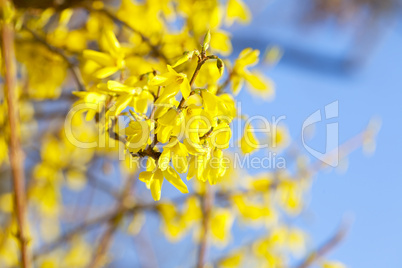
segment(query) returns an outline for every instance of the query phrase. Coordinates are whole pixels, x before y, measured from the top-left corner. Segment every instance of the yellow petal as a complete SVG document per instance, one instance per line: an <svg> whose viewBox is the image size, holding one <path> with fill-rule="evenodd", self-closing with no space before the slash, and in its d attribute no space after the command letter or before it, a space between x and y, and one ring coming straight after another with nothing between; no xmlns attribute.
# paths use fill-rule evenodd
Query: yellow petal
<svg viewBox="0 0 402 268"><path fill-rule="evenodd" d="M219 149L226 149L229 147L229 143L231 136L231 131L227 123L220 123L214 130L211 136L211 139L213 146L218 148Z"/></svg>
<svg viewBox="0 0 402 268"><path fill-rule="evenodd" d="M188 77L184 77L183 81L180 85L180 90L185 100L186 99L189 97L189 96L191 92L191 88L189 84L189 82L187 78Z"/></svg>
<svg viewBox="0 0 402 268"><path fill-rule="evenodd" d="M86 59L95 61L97 63L102 66L112 66L114 65L114 61L112 57L108 54L92 50L84 50L83 55L84 58Z"/></svg>
<svg viewBox="0 0 402 268"><path fill-rule="evenodd" d="M213 31L212 36L210 44L212 50L217 52L225 56L229 55L232 51L232 46L229 34L227 32L221 31Z"/></svg>
<svg viewBox="0 0 402 268"><path fill-rule="evenodd" d="M101 79L108 77L112 75L118 71L120 69L117 67L106 67L97 71L93 74L96 78Z"/></svg>
<svg viewBox="0 0 402 268"><path fill-rule="evenodd" d="M175 168L179 173L183 173L187 172L188 166L188 164L187 157L180 156L176 154L173 154L172 159L172 163Z"/></svg>
<svg viewBox="0 0 402 268"><path fill-rule="evenodd" d="M184 193L188 193L188 189L186 185L181 179L177 172L170 166L169 165L165 171L163 171L163 174L167 181L168 181L174 186L181 192Z"/></svg>
<svg viewBox="0 0 402 268"><path fill-rule="evenodd" d="M116 116L120 114L128 105L132 100L133 97L131 95L127 94L126 94L118 97L116 102L114 106L115 109L113 110L111 110L113 115Z"/></svg>
<svg viewBox="0 0 402 268"><path fill-rule="evenodd" d="M159 168L163 171L167 169L168 168L171 156L171 154L170 149L166 148L166 145L165 148L159 158L158 165Z"/></svg>
<svg viewBox="0 0 402 268"><path fill-rule="evenodd" d="M182 57L180 57L176 63L171 67L174 68L186 62L191 59L194 53L194 51L189 51L191 52L185 52Z"/></svg>
<svg viewBox="0 0 402 268"><path fill-rule="evenodd" d="M247 125L245 128L243 136L240 142L241 150L243 153L244 154L251 153L255 151L259 146L259 143L255 135L254 134L252 129L250 125Z"/></svg>
<svg viewBox="0 0 402 268"><path fill-rule="evenodd" d="M157 75L153 77L149 84L153 86L157 85L161 85L168 80L168 77L163 76L159 75Z"/></svg>
<svg viewBox="0 0 402 268"><path fill-rule="evenodd" d="M154 200L156 201L160 200L161 194L161 190L163 182L163 175L161 170L159 169L157 169L154 174L151 181L150 186L151 193Z"/></svg>
<svg viewBox="0 0 402 268"><path fill-rule="evenodd" d="M226 12L227 20L227 24L231 24L232 23L236 20L238 20L243 23L248 23L250 20L250 16L251 18L250 12L247 6L240 0L228 0L227 5L227 14Z"/></svg>
<svg viewBox="0 0 402 268"><path fill-rule="evenodd" d="M121 46L112 30L106 30L103 32L107 47L105 49L112 53L116 53L120 50Z"/></svg>

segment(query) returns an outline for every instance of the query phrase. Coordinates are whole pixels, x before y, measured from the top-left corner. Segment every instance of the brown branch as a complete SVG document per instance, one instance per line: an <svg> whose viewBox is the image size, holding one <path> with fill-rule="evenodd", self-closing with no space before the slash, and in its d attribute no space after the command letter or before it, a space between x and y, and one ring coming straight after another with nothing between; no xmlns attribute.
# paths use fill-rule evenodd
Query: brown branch
<svg viewBox="0 0 402 268"><path fill-rule="evenodd" d="M137 153L133 154L135 153L130 154L134 157L144 157L146 156L151 157L155 160L158 160L161 154L161 152L156 151L152 148L148 146L145 150L141 150Z"/></svg>
<svg viewBox="0 0 402 268"><path fill-rule="evenodd" d="M154 105L151 112L149 119L154 120L154 116L156 111L156 105L154 104ZM154 103L155 103L159 97L160 96L161 88L163 87L159 86L157 92L157 93L154 99Z"/></svg>
<svg viewBox="0 0 402 268"><path fill-rule="evenodd" d="M143 234L145 233L141 232L137 234L133 240L133 243L139 260L138 261L138 267L148 267L157 268L159 267L156 254L154 249L152 245L152 242L148 234Z"/></svg>
<svg viewBox="0 0 402 268"><path fill-rule="evenodd" d="M64 52L62 49L55 47L50 44L43 38L34 31L26 26L27 25L23 24L22 28L29 32L34 38L36 40L40 43L46 47L52 52L58 55L65 60L65 61L68 65L69 68L80 91L84 91L85 90L85 86L80 72L79 69Z"/></svg>
<svg viewBox="0 0 402 268"><path fill-rule="evenodd" d="M327 153L324 159L318 160L312 164L309 170L310 174L314 174L323 169L328 167L328 163L332 162L335 158L338 158L338 163L343 159L354 151L361 147L363 143L365 138L370 134L371 129L367 128L337 147L337 148Z"/></svg>
<svg viewBox="0 0 402 268"><path fill-rule="evenodd" d="M203 268L204 266L208 248L209 225L211 215L211 211L213 206L214 198L213 190L207 183L205 190L204 196L202 196L203 207L203 211L202 228L203 230L201 239L199 247L197 263L197 268Z"/></svg>
<svg viewBox="0 0 402 268"><path fill-rule="evenodd" d="M11 18L2 18L3 22L1 28L3 64L5 76L5 93L7 101L10 132L10 160L12 172L14 191L17 223L18 225L18 238L20 243L22 267L27 268L31 267L31 263L28 246L28 240L25 227L26 223L25 184L24 165L24 157L20 142L19 133L20 128L19 123L16 69L14 42L14 29ZM0 5L1 11L6 10L6 5L11 4L8 0L1 0Z"/></svg>
<svg viewBox="0 0 402 268"><path fill-rule="evenodd" d="M226 88L229 84L233 75L233 72L229 72L229 74L227 78L222 85L219 86L217 91L216 94L217 95L219 95L223 93Z"/></svg>
<svg viewBox="0 0 402 268"><path fill-rule="evenodd" d="M121 216L127 216L143 210L157 210L159 204L153 202L148 204L140 204L130 207L125 206L120 209L111 211L96 217L81 224L77 226L58 238L54 241L48 244L41 247L34 255L33 259L35 260L40 257L57 249L58 247L63 245L77 235L91 230L98 226L107 222L117 220ZM188 197L199 196L196 194L185 196L180 196L173 201L173 202L177 203L185 201Z"/></svg>
<svg viewBox="0 0 402 268"><path fill-rule="evenodd" d="M335 234L325 243L317 249L311 252L303 262L296 267L299 268L306 268L312 265L318 260L323 257L327 254L339 244L345 237L349 229L349 224L343 223L341 225Z"/></svg>
<svg viewBox="0 0 402 268"><path fill-rule="evenodd" d="M94 218L83 223L74 228L60 237L54 241L46 245L41 248L34 254L33 258L34 260L43 255L53 251L54 250L60 246L64 244L73 238L74 236L87 231L91 230L97 226L110 220L114 218L117 214L113 211L111 212L110 212Z"/></svg>
<svg viewBox="0 0 402 268"><path fill-rule="evenodd" d="M161 92L162 87L160 86L159 85L157 92L157 93L154 100L154 105L151 112L149 119L154 121L155 120L154 117L156 110L157 107L155 103L159 97ZM157 138L157 134L155 132L154 135L152 143L150 146L151 149L153 149L156 145L158 142ZM156 126L155 127L156 129Z"/></svg>
<svg viewBox="0 0 402 268"><path fill-rule="evenodd" d="M105 182L96 178L95 175L90 173L90 174L87 175L87 180L93 187L98 189L100 190L114 199L118 199L119 198L118 191L114 190L112 186Z"/></svg>
<svg viewBox="0 0 402 268"><path fill-rule="evenodd" d="M197 66L195 70L189 83L190 85L190 87L192 87L195 81L196 77L197 77L202 66L206 61L209 58L205 57L205 54L201 54L201 56L198 61ZM178 106L178 110L180 111L184 106L185 100L183 96ZM190 95L194 94L194 91L191 91Z"/></svg>

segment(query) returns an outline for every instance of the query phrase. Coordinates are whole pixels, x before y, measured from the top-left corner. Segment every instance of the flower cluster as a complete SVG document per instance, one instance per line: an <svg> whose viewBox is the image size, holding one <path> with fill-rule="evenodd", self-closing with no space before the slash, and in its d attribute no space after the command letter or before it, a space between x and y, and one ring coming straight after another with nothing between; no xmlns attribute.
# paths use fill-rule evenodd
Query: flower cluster
<svg viewBox="0 0 402 268"><path fill-rule="evenodd" d="M24 227L16 219L16 206L12 201L15 195L8 185L3 187L0 196L0 267L12 267L20 264L24 244L32 251L35 267L101 267L112 261L111 240L115 232L121 231L136 236L145 228L150 212L157 213L162 232L169 242L177 242L190 233L200 247L197 266L203 267L209 239L214 246L223 247L236 240L234 229L240 226L257 229L257 238L216 260L208 260L220 267L240 267L245 256L259 267L284 267L304 253L307 245L307 235L288 221L289 217L296 217L303 211L305 197L316 169L301 153L291 151L293 165L252 170L245 168L237 156L249 156L259 151L264 154L281 153L290 145L290 136L285 126L279 126L265 136L259 135L237 104L235 99L243 88L249 90L244 96L251 102L250 93L265 101L274 95L274 83L258 71L260 52L252 48L244 48L234 60L228 60L233 50L228 29L234 23L248 23L252 15L242 0L205 0L85 1L67 0L58 1L14 1L27 3L28 7L14 9L10 1L0 1L0 32L6 24L13 26L17 65L16 83L20 126L17 130L26 156L24 166L27 176L26 212L28 220ZM14 149L7 142L13 134L8 121L6 94L0 94L0 177L11 176L8 153ZM97 230L100 243L94 243L85 233L102 224L107 225L107 231ZM2 49L2 76L11 69L3 59L9 52ZM111 211L97 208L113 199ZM165 180L175 188L173 192L161 186ZM337 262L327 262L323 267L343 267ZM239 122L245 128L238 133L233 126ZM0 79L6 93L8 79ZM24 239L19 233L23 227L28 238ZM269 147L261 147L260 143L268 143Z"/></svg>

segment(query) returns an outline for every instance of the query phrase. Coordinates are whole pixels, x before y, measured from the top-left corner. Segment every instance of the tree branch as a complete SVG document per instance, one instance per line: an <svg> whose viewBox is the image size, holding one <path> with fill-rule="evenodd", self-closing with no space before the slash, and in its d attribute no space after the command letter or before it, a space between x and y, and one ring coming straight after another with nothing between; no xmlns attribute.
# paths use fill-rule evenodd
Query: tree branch
<svg viewBox="0 0 402 268"><path fill-rule="evenodd" d="M212 190L210 186L207 183L205 190L204 196L202 196L203 208L203 212L202 227L203 231L198 253L197 268L203 268L204 266L208 248L209 225L211 215L211 211L213 206L214 199L214 195Z"/></svg>
<svg viewBox="0 0 402 268"><path fill-rule="evenodd" d="M18 104L15 55L14 44L14 28L12 24L12 18L4 18L3 16L1 28L2 46L3 64L5 75L5 93L7 101L8 111L8 118L10 130L10 160L13 178L13 182L15 199L16 215L18 227L18 238L20 243L22 267L27 268L31 267L31 263L28 246L28 240L25 227L26 227L25 181L24 170L24 157L20 142L19 134L20 126L18 108ZM8 0L0 0L0 7L2 11L6 9L6 5L11 4Z"/></svg>
<svg viewBox="0 0 402 268"><path fill-rule="evenodd" d="M349 230L349 224L343 223L339 228L332 238L331 238L319 248L311 252L304 261L295 268L306 268L310 266L316 262L318 260L327 254L333 249L343 240L346 235L348 230Z"/></svg>
<svg viewBox="0 0 402 268"><path fill-rule="evenodd" d="M72 229L54 241L44 246L37 251L34 255L34 260L43 255L51 252L68 241L75 236L81 233L91 230L97 226L109 221L113 221L117 219L121 216L127 216L143 210L156 210L158 207L158 203L153 202L148 204L140 204L130 207L125 206L117 210L115 209L111 211L96 217L81 224ZM190 196L180 196L173 201L179 203L186 199ZM190 195L195 196L196 194Z"/></svg>
<svg viewBox="0 0 402 268"><path fill-rule="evenodd" d="M202 66L208 59L209 58L205 57L205 53L203 54L201 54L201 56L198 61L196 68L189 83L190 85L190 87L192 87L195 81L196 77L197 77ZM180 111L184 106L185 100L183 96L178 106L178 110ZM191 91L190 95L194 94L194 91Z"/></svg>

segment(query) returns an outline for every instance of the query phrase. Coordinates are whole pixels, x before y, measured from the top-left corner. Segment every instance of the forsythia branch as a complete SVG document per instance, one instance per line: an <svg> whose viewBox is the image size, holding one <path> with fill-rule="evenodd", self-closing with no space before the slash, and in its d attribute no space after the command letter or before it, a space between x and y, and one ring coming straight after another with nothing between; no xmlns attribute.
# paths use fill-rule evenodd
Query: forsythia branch
<svg viewBox="0 0 402 268"><path fill-rule="evenodd" d="M18 103L16 73L15 51L14 48L14 27L12 24L12 18L2 18L1 32L2 44L3 64L5 75L5 91L8 107L8 118L10 130L10 158L14 189L16 213L18 228L18 238L20 243L21 251L22 267L27 268L31 268L31 261L28 246L28 239L26 229L26 212L24 164L24 157L20 142L19 133L20 126L18 108ZM7 0L0 0L0 10L5 10L7 5L12 4Z"/></svg>
<svg viewBox="0 0 402 268"><path fill-rule="evenodd" d="M203 208L202 230L203 230L198 253L197 268L203 268L205 263L206 256L208 248L209 223L210 222L211 212L213 205L214 200L214 196L213 189L209 186L211 185L206 185L205 190L204 196L202 196Z"/></svg>
<svg viewBox="0 0 402 268"><path fill-rule="evenodd" d="M311 252L308 256L301 264L296 267L298 268L306 268L310 266L325 255L334 248L343 240L346 235L348 230L349 230L349 225L344 223L343 223L336 232L331 239L330 239L320 247L317 249Z"/></svg>
<svg viewBox="0 0 402 268"><path fill-rule="evenodd" d="M197 65L195 70L193 74L189 83L190 83L190 87L192 87L194 83L196 78L198 75L200 70L203 65L207 60L215 58L217 56L206 56L204 51L199 57ZM185 98L184 100L183 96L178 106L178 110L180 111L183 107L185 102ZM193 91L189 94L194 94L194 91Z"/></svg>
<svg viewBox="0 0 402 268"><path fill-rule="evenodd" d="M158 208L158 203L150 203L148 204L140 204L130 207L124 206L118 209L114 209L111 211L96 217L85 222L77 226L58 238L54 241L42 247L34 254L33 258L34 260L46 254L51 252L59 247L63 245L77 235L91 230L96 227L107 222L112 221L116 221L119 217L123 216L127 216L135 213L139 211L148 210L152 211ZM196 196L196 194L186 196L181 196L173 200L173 202L178 203L182 202L186 200L191 196Z"/></svg>

